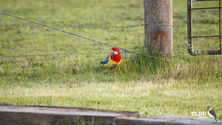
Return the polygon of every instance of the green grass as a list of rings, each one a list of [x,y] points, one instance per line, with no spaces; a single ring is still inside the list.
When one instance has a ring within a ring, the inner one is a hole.
[[[105,58],[110,52],[110,48],[93,43],[89,41],[51,30],[13,18],[1,15],[0,28],[0,54],[7,55],[39,54],[52,53],[91,53],[100,52],[100,54],[91,54],[63,56],[41,57],[26,57],[6,58],[0,57],[0,103],[23,105],[44,105],[97,108],[101,109],[120,110],[139,111],[142,116],[159,115],[172,115],[191,116],[191,111],[206,111],[206,106],[211,105],[221,118],[222,108],[222,60],[221,56],[199,56],[193,57],[188,55],[187,50],[186,1],[178,0],[173,0],[174,8],[174,57],[168,60],[163,60],[159,57],[152,59],[142,56],[136,56],[132,54],[123,53],[123,62],[118,70],[111,70],[105,66],[102,66],[98,63]],[[41,0],[35,1],[21,0],[0,1],[2,11],[51,26],[57,26],[61,29],[88,37],[97,40],[106,42],[110,44],[139,52],[143,48],[144,36],[144,27],[139,27],[120,29],[79,29],[60,26],[75,26],[96,27],[101,26],[105,27],[138,24],[143,23],[144,14],[143,11],[143,0],[90,0],[79,0],[71,1],[51,0],[45,1]],[[197,11],[194,22],[194,35],[204,35],[218,32],[217,25],[217,12],[205,12]],[[194,41],[194,45],[196,49],[219,48],[218,41],[207,39],[199,39]],[[217,4],[212,4],[203,4],[210,6]],[[200,6],[195,3],[194,7]]]
[[[175,80],[161,81],[159,80],[154,82],[144,82],[112,83],[93,83],[69,84],[51,85],[51,83],[46,83],[43,85],[37,85],[31,88],[18,86],[13,88],[9,88],[7,89],[1,88],[0,97],[2,103],[6,103],[20,105],[39,105],[68,106],[87,107],[99,109],[108,109],[134,111],[140,111],[140,114],[144,116],[155,115],[178,115],[191,116],[192,111],[206,111],[206,105],[211,104],[214,108],[219,114],[221,104],[216,101],[221,102],[222,100],[220,96],[215,96],[215,93],[222,95],[221,89],[217,88],[219,86],[210,84],[201,85],[201,87],[198,85],[185,84],[184,82]]]

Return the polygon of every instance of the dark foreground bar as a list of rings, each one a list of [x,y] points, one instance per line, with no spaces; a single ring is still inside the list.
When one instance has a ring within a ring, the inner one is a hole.
[[[216,122],[215,120],[211,119],[193,118],[186,117],[174,116],[151,116],[153,117],[143,118],[137,118],[133,117],[123,118],[119,118],[115,119],[115,125],[222,125],[222,122]]]
[[[132,117],[137,115],[137,112],[118,112],[114,111],[98,110],[91,109],[77,108],[57,107],[39,106],[23,106],[3,105],[1,106],[0,107],[0,125],[95,125],[112,125],[113,119],[117,117],[132,116]]]
[[[209,125],[222,125],[222,121],[216,122],[212,119],[200,119],[181,117],[159,116],[154,116],[147,118],[136,118],[137,112],[125,112],[127,111],[122,112],[102,110],[89,109],[79,108],[55,107],[41,106],[24,106],[4,105],[0,105],[0,125]]]

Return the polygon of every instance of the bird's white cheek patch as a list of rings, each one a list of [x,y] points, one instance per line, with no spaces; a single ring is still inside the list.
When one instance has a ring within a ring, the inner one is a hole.
[[[114,54],[117,55],[119,53],[115,51],[114,50]]]

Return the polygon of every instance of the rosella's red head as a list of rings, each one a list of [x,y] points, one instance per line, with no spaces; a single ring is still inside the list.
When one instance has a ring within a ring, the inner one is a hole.
[[[111,55],[111,59],[117,62],[120,62],[121,60],[121,56],[120,51],[117,47],[113,47],[112,50]]]

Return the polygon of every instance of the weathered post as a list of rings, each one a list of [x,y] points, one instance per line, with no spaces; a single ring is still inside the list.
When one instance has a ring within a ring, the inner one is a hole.
[[[144,47],[145,45],[145,50],[149,51],[152,53],[156,52],[164,56],[172,56],[173,54],[173,20],[172,1],[174,0],[144,0],[144,4],[145,26],[145,42]]]

